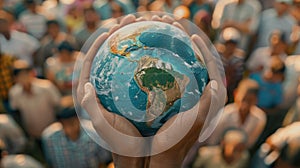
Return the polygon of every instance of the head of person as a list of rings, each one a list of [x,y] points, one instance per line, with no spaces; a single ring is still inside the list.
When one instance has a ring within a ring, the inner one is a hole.
[[[80,134],[80,122],[77,116],[74,106],[72,96],[66,96],[61,99],[61,107],[59,111],[56,115],[57,120],[62,124],[64,133],[65,133],[66,137],[73,141],[75,141],[79,138]]]
[[[229,164],[231,164],[237,161],[241,158],[244,153],[246,149],[247,139],[247,134],[242,129],[236,128],[230,128],[226,130],[225,130],[222,136],[221,146],[222,150],[222,156],[225,161]]]
[[[269,38],[269,41],[272,52],[272,53],[270,54],[275,55],[285,54],[288,46],[288,38],[285,34],[278,30],[276,30],[272,32]]]
[[[236,90],[235,91],[235,102],[237,105],[239,109],[239,113],[243,116],[247,116],[249,113],[251,108],[257,104],[257,97],[259,89],[259,86],[257,82],[251,79],[243,79],[239,84]]]
[[[229,39],[227,40],[226,40],[224,44],[225,46],[226,51],[230,53],[235,53],[233,52],[237,49],[238,41],[237,39]]]
[[[278,16],[280,16],[286,13],[287,11],[288,13],[289,8],[290,8],[293,1],[294,0],[275,0],[274,4],[274,8],[277,12]]]
[[[58,21],[56,20],[48,20],[46,24],[47,26],[47,32],[52,38],[56,38],[58,35],[60,31],[60,25]]]
[[[300,0],[293,0],[293,6],[296,10],[295,11],[299,13],[300,13]]]
[[[92,25],[96,25],[100,18],[98,14],[95,9],[91,6],[90,7],[84,8],[83,12],[84,14],[84,19],[87,26]]]
[[[60,43],[58,47],[59,57],[61,61],[69,60],[73,55],[74,49],[70,42],[66,41],[64,41]]]
[[[189,9],[188,7],[184,5],[179,5],[181,6],[176,7],[173,12],[174,15],[179,18],[189,19],[191,14]]]
[[[0,18],[3,19],[7,20],[9,27],[9,28],[12,27],[15,22],[16,19],[15,18],[14,11],[11,9],[0,9]]]
[[[13,68],[13,72],[15,79],[16,83],[17,83],[23,86],[23,87],[27,87],[31,85],[31,83],[35,76],[35,73],[33,69],[26,61],[22,60],[18,60],[14,62]]]
[[[227,51],[228,52],[232,52],[236,49],[241,37],[241,33],[236,29],[232,27],[228,27],[228,28],[223,29],[220,35],[221,35],[221,38],[224,44]]]
[[[270,62],[269,67],[267,67],[264,71],[264,77],[267,81],[276,83],[277,82],[283,82],[285,76],[285,72],[286,68],[285,64],[281,59],[279,56],[272,56]]]
[[[6,35],[10,34],[10,28],[8,20],[4,18],[0,18],[0,34]]]
[[[36,11],[37,3],[35,0],[26,0],[24,1],[25,5],[30,12],[34,13],[38,12]]]
[[[290,140],[285,144],[280,153],[280,155],[278,159],[275,163],[275,168],[299,168],[300,166],[300,137],[296,138],[294,138]]]
[[[124,15],[124,10],[120,4],[114,1],[111,1],[110,3],[112,15],[112,18],[116,18],[120,17]]]
[[[198,11],[197,11],[193,17],[193,22],[202,30],[209,36],[210,26],[211,21],[211,17],[209,13],[205,10],[200,10]]]

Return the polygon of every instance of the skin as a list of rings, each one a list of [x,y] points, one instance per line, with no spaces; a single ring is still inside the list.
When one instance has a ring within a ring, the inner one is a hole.
[[[210,108],[211,100],[225,103],[221,96],[217,96],[217,93],[225,93],[226,91],[224,85],[217,85],[222,83],[220,76],[216,71],[217,67],[214,59],[212,55],[208,55],[204,58],[208,69],[210,80],[201,97],[199,103],[199,108],[195,110],[191,110],[175,115],[162,126],[154,137],[150,143],[142,138],[135,141],[130,141],[131,143],[125,139],[120,143],[115,134],[110,131],[111,127],[116,130],[124,134],[134,137],[142,137],[138,130],[128,120],[121,116],[107,111],[101,104],[96,96],[94,88],[89,81],[89,76],[92,63],[94,57],[99,48],[108,36],[120,28],[128,24],[145,20],[142,18],[137,18],[132,15],[128,15],[121,20],[120,24],[116,25],[110,29],[109,33],[104,33],[98,37],[98,38],[84,57],[83,65],[77,88],[77,95],[78,101],[89,114],[95,129],[113,150],[116,149],[135,152],[143,152],[158,151],[169,143],[168,139],[185,132],[181,132],[183,126],[189,123],[195,121],[191,128],[183,138],[175,145],[166,151],[153,156],[143,157],[136,157],[122,156],[113,152],[113,158],[115,166],[119,168],[125,167],[140,168],[145,167],[158,168],[156,167],[173,168],[180,167],[186,154],[198,138],[208,112]],[[185,29],[172,18],[167,16],[159,17],[154,15],[151,20],[164,22],[175,26],[183,30]],[[190,38],[198,47],[207,52],[209,50],[199,36],[194,35]],[[197,112],[197,119],[193,118],[191,114]]]
[[[79,121],[77,117],[71,117],[73,118],[65,119],[60,120],[60,121],[63,126],[63,128],[64,132],[69,139],[73,141],[75,141],[79,138],[80,134],[80,125]]]

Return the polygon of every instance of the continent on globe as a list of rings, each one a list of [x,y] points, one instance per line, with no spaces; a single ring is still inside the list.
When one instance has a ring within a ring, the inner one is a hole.
[[[153,136],[165,122],[173,116],[181,112],[189,110],[197,104],[208,81],[208,72],[201,58],[201,53],[195,53],[189,35],[178,28],[170,24],[154,21],[141,21],[143,22],[132,23],[121,28],[112,34],[103,44],[99,49],[93,61],[90,77],[90,81],[94,86],[98,97],[102,105],[109,111],[122,116],[129,120],[140,132],[144,136]]]
[[[137,83],[142,90],[148,94],[148,100],[146,108],[146,118],[148,126],[151,126],[153,120],[159,116],[164,112],[168,111],[171,106],[172,106],[176,100],[180,99],[185,88],[189,81],[188,77],[173,70],[172,65],[163,63],[162,61],[157,58],[152,58],[149,56],[143,56],[138,62],[138,67],[135,72],[134,78]]]

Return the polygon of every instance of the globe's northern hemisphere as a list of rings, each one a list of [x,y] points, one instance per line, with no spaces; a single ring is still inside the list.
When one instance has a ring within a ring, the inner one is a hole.
[[[177,113],[187,111],[196,105],[208,81],[208,72],[202,60],[194,52],[190,38],[186,33],[176,27],[169,24],[155,21],[145,21],[130,24],[113,33],[102,45],[93,61],[90,77],[90,81],[94,86],[101,104],[109,111],[125,117],[134,124],[143,136],[150,136],[155,134],[158,130],[166,121]]]

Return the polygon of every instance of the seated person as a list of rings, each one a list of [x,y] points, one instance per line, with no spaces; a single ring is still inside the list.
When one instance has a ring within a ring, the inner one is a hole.
[[[57,115],[58,122],[54,123],[44,130],[42,137],[42,140],[47,162],[52,167],[63,167],[67,168],[84,167],[97,168],[102,166],[103,167],[111,161],[111,154],[107,151],[102,148],[95,142],[90,137],[87,132],[91,127],[88,122],[89,121],[83,122],[81,126],[76,114],[71,95],[66,97],[63,97],[61,103],[62,109]]]
[[[266,120],[266,116],[264,112],[255,105],[257,101],[258,84],[254,81],[250,79],[243,79],[240,83],[236,91],[235,102],[231,104],[229,104],[224,107],[224,111],[222,117],[212,135],[207,141],[208,144],[215,145],[220,142],[221,134],[227,129],[231,127],[235,127],[240,128],[244,130],[248,136],[248,139],[246,143],[248,148],[251,148],[258,138],[262,132],[265,126]]]
[[[199,149],[197,158],[196,159],[193,165],[193,168],[242,168],[247,167],[247,163],[249,159],[249,154],[246,149],[247,137],[246,133],[242,130],[237,128],[230,128],[223,133],[221,144],[217,146],[215,146],[203,147]]]

